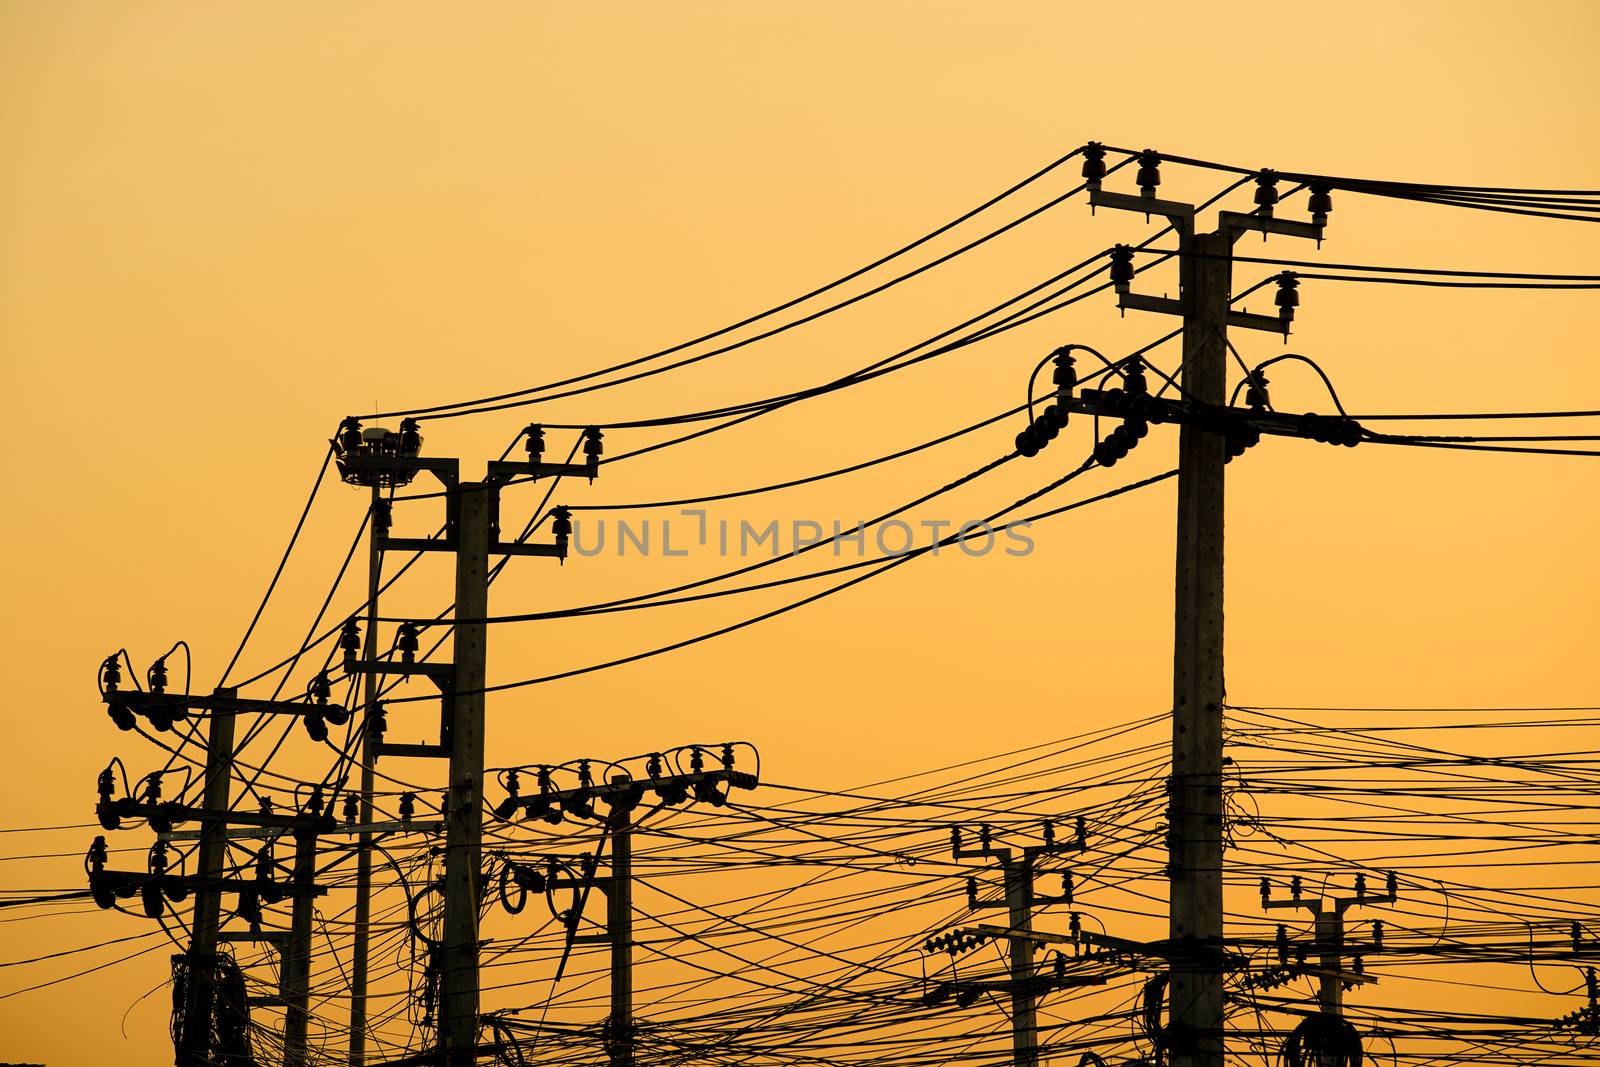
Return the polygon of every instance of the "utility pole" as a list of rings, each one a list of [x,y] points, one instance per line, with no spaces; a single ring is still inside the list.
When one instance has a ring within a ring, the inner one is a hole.
[[[968,878],[968,903],[971,910],[1002,907],[1007,910],[1008,987],[1015,1067],[1037,1067],[1039,1060],[1036,1008],[1039,988],[1032,959],[1039,946],[1032,929],[1032,909],[1040,904],[1072,903],[1071,876],[1063,873],[1064,893],[1052,896],[1034,893],[1037,858],[1066,850],[1055,840],[1053,824],[1044,824],[1044,845],[1022,847],[1013,859],[1013,849],[994,846],[990,826],[979,825],[978,848],[964,848],[960,828],[952,827],[951,842],[953,858],[991,858],[1002,868],[1005,893],[1004,901],[980,901],[975,878]],[[1086,848],[1084,821],[1080,817],[1074,850]]]
[[[144,797],[113,798],[114,776],[110,766],[100,775],[96,812],[103,829],[118,830],[125,818],[143,818],[159,833],[147,872],[106,870],[104,838],[97,838],[88,858],[90,888],[98,907],[110,908],[117,897],[142,895],[146,916],[157,919],[164,911],[163,897],[175,902],[194,892],[190,951],[174,959],[184,965],[182,1024],[175,1028],[175,1061],[178,1067],[206,1067],[220,1050],[214,1047],[214,1022],[218,1009],[218,942],[246,939],[222,932],[221,893],[239,894],[239,914],[250,916],[253,929],[248,939],[259,939],[259,901],[294,900],[294,928],[285,943],[284,1001],[290,1008],[285,1040],[292,1064],[297,1044],[303,1059],[310,956],[312,899],[326,890],[314,885],[317,834],[332,823],[312,803],[309,813],[277,816],[266,807],[259,814],[233,810],[229,799],[238,714],[303,716],[309,728],[325,730],[324,721],[347,722],[348,710],[328,702],[322,676],[312,685],[313,702],[241,699],[234,688],[217,688],[210,697],[168,692],[165,656],[151,664],[148,690],[122,691],[115,656],[102,665],[102,696],[118,728],[131,730],[142,716],[158,731],[167,731],[198,709],[207,712],[206,766],[200,806],[159,799],[160,772],[146,778],[151,784]],[[228,848],[230,824],[261,828],[267,838],[293,828],[298,843],[294,879],[284,884],[271,879],[270,865],[247,878],[229,874]],[[186,876],[168,873],[165,859],[167,842],[179,838],[198,839],[196,873]],[[173,831],[174,824],[194,820],[202,824],[198,831]],[[246,1003],[228,1005],[241,1013]],[[288,993],[298,988],[298,1001]]]
[[[1222,868],[1224,856],[1222,783],[1224,548],[1224,467],[1227,457],[1226,437],[1200,419],[1185,419],[1180,430],[1175,583],[1172,760],[1168,822],[1170,865],[1169,939],[1172,947],[1169,1038],[1175,1067],[1223,1067],[1224,1043]],[[1178,300],[1132,293],[1132,249],[1121,245],[1112,255],[1112,279],[1122,308],[1180,316],[1183,323],[1183,361],[1179,379],[1185,402],[1215,410],[1226,405],[1227,328],[1231,325],[1287,333],[1297,296],[1280,281],[1279,317],[1257,316],[1231,310],[1232,243],[1240,233],[1251,230],[1321,240],[1326,210],[1325,190],[1313,223],[1275,219],[1276,176],[1265,170],[1258,176],[1255,214],[1221,213],[1216,232],[1196,234],[1194,205],[1158,199],[1160,156],[1148,150],[1139,156],[1138,196],[1102,191],[1104,149],[1091,144],[1084,169],[1092,205],[1165,217],[1178,237],[1181,291]]]
[[[175,1062],[178,1067],[204,1067],[210,1060],[218,935],[220,928],[221,894],[220,889],[200,889],[195,892],[191,942],[186,961],[185,1013]],[[236,716],[213,710],[208,723],[203,809],[208,812],[227,813],[229,805]],[[201,878],[220,879],[226,873],[227,825],[220,819],[203,823],[198,851],[197,873]],[[235,689],[218,689],[215,696],[225,700],[236,696]]]
[[[472,1067],[476,1060],[479,996],[478,953],[479,904],[481,884],[482,782],[484,757],[484,690],[486,674],[486,635],[488,551],[494,533],[490,514],[497,489],[483,483],[462,483],[453,494],[456,513],[456,567],[453,687],[443,698],[447,701],[449,768],[448,810],[445,815],[445,905],[442,941],[437,964],[441,972],[440,1035],[445,1067]]]
[[[602,455],[601,430],[590,426],[582,436],[586,463],[543,463],[543,428],[529,425],[524,434],[526,461],[491,461],[483,482],[460,482],[458,459],[421,457],[422,440],[415,420],[404,419],[398,433],[380,427],[362,428],[358,419],[346,418],[333,442],[338,466],[344,481],[370,488],[373,524],[366,639],[362,642],[355,619],[347,623],[342,641],[346,672],[367,674],[367,712],[381,726],[376,674],[423,674],[441,689],[440,742],[436,745],[386,744],[370,729],[363,746],[363,801],[369,814],[373,765],[382,754],[448,759],[448,784],[445,801],[444,913],[442,939],[433,962],[440,976],[438,1043],[443,1067],[471,1067],[477,1059],[479,1020],[479,906],[482,878],[482,821],[489,554],[566,558],[572,525],[565,507],[552,509],[554,543],[500,542],[498,523],[500,486],[512,478],[581,476],[593,481]],[[452,552],[456,555],[452,661],[447,666],[415,662],[416,627],[403,623],[397,640],[399,663],[379,658],[375,639],[378,554],[387,548]],[[443,539],[390,537],[390,517],[377,495],[380,487],[405,485],[421,471],[433,473],[445,487],[446,529]],[[352,1015],[365,1025],[366,966]],[[364,1054],[364,1038],[352,1024],[351,1061]],[[365,965],[365,937],[357,937]],[[370,856],[365,896],[370,900]]]
[[[633,933],[632,920],[631,807],[619,805],[612,808],[609,818],[612,855],[612,878],[607,894],[607,933],[609,937],[611,960],[611,1000],[609,1021],[610,1057],[612,1067],[634,1067],[634,1042],[632,1030],[632,955]],[[616,774],[610,780],[612,785],[625,788],[633,781],[628,774]]]
[[[371,911],[373,841],[370,833],[361,833],[357,840],[356,900],[354,904],[348,1058],[350,1067],[363,1067],[366,1053],[367,1005]],[[387,531],[387,502],[383,500],[381,486],[375,479],[370,485],[368,587],[364,657],[369,662],[377,659],[377,620],[382,558],[381,539]],[[363,704],[366,714],[361,742],[360,797],[360,824],[370,826],[375,816],[373,801],[377,747],[381,734],[373,729],[372,719],[377,713],[378,675],[369,673],[363,677]]]
[[[586,856],[576,871],[548,856],[546,873],[509,861],[500,878],[503,901],[510,878],[521,888],[523,902],[530,891],[550,895],[566,889],[574,893],[572,907],[559,913],[551,904],[552,916],[564,922],[568,943],[557,972],[558,979],[573,945],[606,944],[610,955],[610,1009],[604,1028],[606,1051],[611,1067],[634,1067],[637,1041],[632,1018],[633,877],[632,872],[632,838],[637,827],[631,815],[649,791],[666,807],[693,800],[723,807],[730,789],[755,789],[759,782],[754,774],[735,770],[735,742],[721,744],[720,767],[706,768],[706,746],[686,746],[675,753],[689,752],[689,772],[665,773],[669,760],[660,752],[646,758],[643,778],[624,772],[613,774],[603,786],[591,778],[592,760],[578,760],[578,784],[574,788],[557,789],[550,766],[537,767],[538,794],[520,795],[521,775],[530,768],[518,768],[507,773],[505,783],[509,793],[493,810],[499,820],[537,817],[556,824],[568,815],[584,819],[603,818],[611,851],[609,875],[596,875],[600,855]],[[591,934],[577,933],[590,889],[598,889],[606,895],[605,931]],[[597,816],[595,803],[607,805],[606,815]],[[515,915],[524,905],[505,904]]]
[[[309,998],[311,982],[312,934],[315,897],[297,895],[291,904],[291,924],[282,966],[282,984],[286,1007],[284,1039],[284,1067],[305,1067],[309,1020]],[[292,882],[308,885],[315,881],[318,839],[314,821],[308,821],[294,830],[295,848],[292,871]],[[314,819],[321,813],[314,810],[310,814]],[[320,800],[320,790],[312,794]]]
[[[1368,894],[1364,875],[1356,875],[1355,895],[1347,897],[1313,898],[1302,897],[1302,880],[1297,876],[1291,879],[1289,899],[1272,899],[1270,881],[1264,877],[1261,882],[1261,905],[1265,910],[1298,909],[1309,911],[1315,919],[1313,947],[1318,955],[1318,966],[1313,970],[1298,966],[1297,971],[1314,973],[1319,981],[1318,1001],[1321,1012],[1330,1016],[1343,1017],[1343,992],[1346,987],[1377,980],[1363,973],[1357,951],[1355,969],[1347,971],[1343,964],[1347,952],[1344,914],[1349,907],[1391,904],[1397,902],[1397,883],[1393,873],[1387,875],[1385,893]],[[1278,943],[1281,966],[1288,968],[1288,944],[1286,930],[1280,925]],[[1375,950],[1381,948],[1381,923],[1374,923]]]

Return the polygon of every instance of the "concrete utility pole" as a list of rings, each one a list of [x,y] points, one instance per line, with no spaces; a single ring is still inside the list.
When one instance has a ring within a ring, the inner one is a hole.
[[[1053,829],[1048,827],[1044,845],[1024,847],[1014,855],[1012,848],[994,846],[989,826],[980,825],[978,848],[964,848],[959,827],[952,827],[952,857],[957,858],[991,858],[1002,868],[1005,893],[1004,902],[979,901],[975,879],[968,878],[969,909],[975,910],[1003,907],[1007,910],[1008,986],[1015,1067],[1037,1067],[1039,1058],[1036,1010],[1039,988],[1032,959],[1039,946],[1032,933],[1032,911],[1038,904],[1071,903],[1070,880],[1064,893],[1053,897],[1034,893],[1037,858],[1065,850],[1054,841]],[[1075,848],[1085,847],[1081,822]]]
[[[220,928],[221,888],[202,888],[195,891],[191,943],[187,956],[184,1022],[175,1060],[177,1067],[204,1067],[210,1060],[218,936]],[[209,715],[203,805],[205,811],[226,813],[230,805],[231,770],[234,753],[235,714],[215,710]],[[203,879],[222,879],[226,869],[227,825],[220,818],[203,822],[198,850],[197,874]],[[226,701],[237,696],[234,689],[218,689],[215,696]]]
[[[479,904],[482,876],[481,857],[488,586],[490,554],[566,558],[571,527],[566,508],[552,509],[554,543],[500,542],[498,536],[499,486],[515,477],[596,477],[602,450],[600,429],[591,427],[583,434],[584,464],[543,463],[543,429],[531,425],[524,433],[527,461],[491,461],[484,482],[460,483],[457,459],[421,457],[421,437],[414,419],[403,420],[398,433],[379,427],[363,428],[355,417],[343,421],[334,443],[339,470],[346,482],[370,488],[373,526],[365,642],[358,640],[353,619],[341,640],[347,673],[365,673],[368,722],[380,714],[376,675],[424,675],[439,685],[442,704],[439,744],[388,744],[370,729],[363,741],[362,824],[371,824],[372,765],[383,755],[449,759],[445,822],[444,918],[441,944],[434,961],[440,976],[438,1045],[444,1067],[470,1067],[477,1059],[479,1020]],[[456,559],[452,663],[445,665],[416,662],[416,627],[405,623],[397,636],[398,662],[378,657],[376,637],[379,555],[387,549],[454,552]],[[444,538],[398,538],[389,536],[390,517],[378,493],[382,487],[403,485],[425,470],[444,484],[447,516]],[[365,1057],[366,933],[370,913],[370,843],[363,834],[362,856],[366,862],[365,892],[359,892],[357,950],[362,960],[359,989],[353,987],[351,1064]]]
[[[1222,938],[1222,707],[1224,699],[1223,654],[1224,438],[1190,423],[1180,428],[1175,603],[1172,774],[1169,814],[1172,863],[1177,873],[1170,898],[1169,936],[1175,944],[1220,954]],[[1187,237],[1181,263],[1184,332],[1181,380],[1185,395],[1202,403],[1226,403],[1226,330],[1231,278],[1231,235],[1221,232]],[[1170,988],[1177,1066],[1222,1064],[1224,999],[1219,972],[1194,957],[1173,967]]]
[[[632,947],[633,943],[631,845],[632,827],[631,808],[618,804],[609,815],[612,853],[610,882],[607,888],[607,923],[611,960],[611,1004],[609,1020],[610,1056],[613,1067],[634,1067],[634,1039],[632,1029]],[[632,780],[627,774],[617,774],[610,779],[614,786],[626,787]]]
[[[1307,898],[1301,896],[1301,881],[1298,876],[1291,880],[1291,896],[1287,899],[1272,899],[1270,880],[1263,879],[1261,885],[1261,904],[1264,909],[1304,909],[1314,916],[1314,947],[1318,955],[1318,965],[1314,972],[1319,980],[1318,1002],[1320,1010],[1327,1015],[1343,1017],[1343,992],[1346,987],[1376,981],[1360,970],[1357,949],[1357,969],[1350,971],[1343,969],[1346,950],[1344,913],[1351,907],[1390,904],[1397,902],[1397,888],[1395,876],[1389,873],[1384,894],[1367,894],[1365,876],[1358,874],[1354,895],[1349,897]],[[1280,927],[1280,951],[1285,951],[1287,944]]]
[[[498,489],[483,483],[462,483],[453,495],[456,511],[456,570],[453,687],[446,695],[449,762],[448,812],[445,817],[445,905],[442,940],[438,961],[441,975],[440,1040],[446,1067],[470,1067],[476,1061],[479,997],[478,950],[484,751],[484,689],[486,676],[486,625],[481,621],[487,614],[488,550],[493,539],[492,506]]]
[[[291,924],[282,966],[282,987],[286,1008],[283,1067],[305,1067],[309,1021],[309,998],[311,983],[312,941],[315,898],[308,895],[294,897],[291,908]],[[313,823],[296,828],[292,879],[297,885],[311,885],[315,879],[318,850],[318,837]],[[321,812],[311,811],[314,819]]]
[[[1222,781],[1224,549],[1224,435],[1186,419],[1180,430],[1176,551],[1172,763],[1168,824],[1171,880],[1168,933],[1173,953],[1170,977],[1170,1040],[1174,1067],[1223,1067],[1224,1040],[1222,867],[1224,858]],[[1266,170],[1257,178],[1256,214],[1221,212],[1216,232],[1195,234],[1195,206],[1158,199],[1160,156],[1148,151],[1139,155],[1138,196],[1102,191],[1100,181],[1105,173],[1102,148],[1085,165],[1092,205],[1163,216],[1178,237],[1181,291],[1178,300],[1130,293],[1132,250],[1124,246],[1113,254],[1113,279],[1122,308],[1180,316],[1184,325],[1181,389],[1185,402],[1215,407],[1226,405],[1227,328],[1232,325],[1287,334],[1294,301],[1291,285],[1276,318],[1231,311],[1232,243],[1241,232],[1253,231],[1321,240],[1323,224],[1275,219],[1276,177]]]
[[[356,900],[354,904],[349,1049],[349,1067],[363,1067],[366,1055],[367,1003],[373,848],[372,835],[362,832],[357,842]],[[381,577],[383,524],[379,511],[386,506],[380,485],[375,482],[370,486],[368,586],[364,658],[370,662],[377,658],[377,614]],[[378,736],[368,725],[361,738],[360,823],[369,826],[375,818],[373,800]],[[363,704],[369,716],[375,713],[378,690],[378,676],[369,672],[363,679]]]
[[[607,944],[610,957],[610,1010],[605,1023],[605,1047],[611,1067],[634,1067],[637,1041],[632,1018],[633,877],[632,872],[632,838],[638,827],[631,814],[647,792],[654,792],[664,805],[673,806],[692,799],[719,807],[727,803],[727,790],[757,788],[757,776],[734,769],[734,743],[723,744],[720,768],[705,769],[702,746],[689,746],[691,772],[663,775],[664,758],[659,752],[649,757],[643,779],[627,773],[614,773],[603,786],[589,780],[589,760],[580,761],[580,785],[574,789],[553,789],[548,767],[540,768],[540,790],[533,796],[520,796],[516,783],[524,767],[507,783],[511,793],[495,810],[497,817],[509,820],[521,809],[524,818],[538,815],[560,821],[562,811],[596,819],[594,804],[603,802],[609,809],[604,819],[610,850],[610,874],[596,875],[600,853],[585,858],[574,875],[570,867],[559,868],[552,856],[549,876],[538,875],[535,892],[573,891],[573,908],[553,913],[567,928],[567,953],[576,945]],[[606,897],[605,931],[588,934],[577,933],[590,889],[599,889]],[[567,961],[565,953],[557,972],[557,981]]]

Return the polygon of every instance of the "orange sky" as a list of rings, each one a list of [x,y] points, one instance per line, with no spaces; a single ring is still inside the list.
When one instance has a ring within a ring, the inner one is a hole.
[[[345,413],[467,398],[567,376],[696,335],[811,287],[922,233],[1089,139],[1252,165],[1397,180],[1594,188],[1597,9],[1586,3],[1240,4],[1002,4],[91,4],[57,1],[0,5],[0,342],[8,384],[4,655],[12,741],[0,762],[4,826],[75,824],[89,817],[95,774],[116,753],[148,767],[153,754],[107,722],[92,685],[96,662],[124,644],[141,665],[182,637],[196,650],[196,687],[214,684],[274,566],[332,429]],[[1171,485],[1040,526],[1030,558],[931,558],[775,622],[664,659],[490,699],[490,764],[641,750],[682,741],[750,737],[781,780],[837,787],[1148,714],[1170,701]],[[1599,468],[1582,460],[1269,442],[1229,468],[1228,690],[1241,704],[1594,704]],[[1354,412],[1600,407],[1600,301],[1586,294],[1305,284],[1292,348],[1317,358]],[[799,476],[908,446],[1018,403],[1033,363],[1069,340],[1124,353],[1171,328],[1099,299],[988,344],[562,489],[568,504],[684,496]],[[429,453],[464,456],[469,477],[531,418],[577,423],[643,417],[762,396],[826,380],[917,340],[1112,243],[1145,237],[1143,220],[1073,203],[944,271],[784,339],[588,399],[425,427]],[[1600,238],[1593,228],[1339,195],[1323,250],[1281,239],[1266,247],[1284,257],[1479,269],[1593,272]],[[168,1062],[162,996],[121,1014],[165,972],[162,952],[74,983],[0,1000],[0,1058],[72,1067],[114,1055],[132,1067]],[[773,597],[495,633],[491,682],[609,659],[703,631],[791,598]],[[998,455],[1020,423],[866,474],[727,508],[733,518],[855,522]],[[496,611],[524,611],[605,599],[707,573],[716,559],[519,560],[492,593]],[[361,493],[329,487],[244,666],[262,667],[298,642],[361,516]],[[1007,503],[1077,463],[1079,435],[925,513],[962,519]],[[143,931],[134,919],[96,913],[0,927],[6,960]],[[89,830],[9,837],[7,855],[62,851],[72,858],[5,863],[5,888],[78,888]],[[1176,435],[1159,432],[1097,491],[1171,464]],[[1328,409],[1314,377],[1283,372],[1273,397],[1288,410]],[[438,561],[393,606],[421,612],[449,595]],[[1163,193],[1200,199],[1221,186],[1214,177],[1169,167]],[[65,966],[5,973],[0,993],[71,971]],[[1235,336],[1252,363],[1284,350],[1273,336]],[[414,504],[405,533],[437,521]],[[518,521],[533,501],[507,494]]]

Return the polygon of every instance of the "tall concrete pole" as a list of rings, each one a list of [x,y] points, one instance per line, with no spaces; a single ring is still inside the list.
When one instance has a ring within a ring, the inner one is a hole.
[[[362,1067],[366,1056],[367,1002],[373,857],[372,836],[364,831],[357,840],[356,899],[354,907],[348,1056],[350,1067]],[[381,487],[374,483],[370,489],[368,589],[364,658],[368,663],[375,662],[378,656],[377,635],[378,594],[381,583],[381,553],[379,545],[378,510],[382,506]],[[366,728],[361,739],[360,822],[364,827],[374,822],[373,792],[375,787],[376,737]],[[378,675],[369,671],[363,678],[363,701],[367,717],[374,715],[378,691]]]
[[[1013,936],[1009,939],[1009,983],[1015,1067],[1036,1067],[1039,1058],[1037,1044],[1036,996],[1033,981],[1033,964],[1034,942],[1024,936]],[[1031,933],[1031,914],[1033,875],[1032,860],[1024,850],[1022,859],[1004,864],[1005,888],[1009,927],[1014,933],[1023,934]]]
[[[304,1067],[306,1060],[309,1020],[313,926],[315,898],[308,894],[294,896],[292,901],[290,932],[284,957],[282,985],[286,1003],[286,1015],[284,1037],[284,1067]],[[293,865],[293,881],[300,887],[310,887],[315,880],[318,838],[314,830],[302,829],[296,832]],[[320,816],[320,812],[312,811],[312,817]]]
[[[1174,1067],[1222,1067],[1224,1006],[1221,969],[1223,828],[1222,821],[1223,590],[1225,438],[1187,421],[1180,430],[1176,577],[1172,776],[1169,818],[1173,878],[1168,931],[1176,954],[1169,988]],[[1213,405],[1225,404],[1226,338],[1231,282],[1231,239],[1225,232],[1185,236],[1181,267],[1184,343],[1182,383],[1186,398]]]
[[[479,937],[478,908],[481,885],[482,783],[484,759],[484,690],[486,675],[486,625],[481,621],[487,614],[488,552],[493,536],[496,487],[483,483],[462,483],[454,490],[457,521],[453,690],[444,695],[447,705],[449,768],[448,813],[446,818],[445,897],[442,945],[438,959],[441,977],[440,1038],[444,1067],[471,1067],[475,1063],[479,1021]]]
[[[216,983],[216,955],[221,919],[221,893],[214,889],[198,889],[195,893],[191,942],[188,956],[184,1022],[175,1061],[178,1067],[204,1067],[210,1061],[212,1020]],[[231,771],[234,752],[235,716],[232,711],[213,711],[209,714],[203,804],[205,810],[226,813],[230,804]],[[221,818],[202,821],[196,873],[203,878],[222,878],[226,872],[227,826]],[[236,689],[219,688],[215,695],[229,700],[236,696]]]
[[[632,1029],[632,924],[631,813],[625,806],[619,805],[611,814],[612,864],[610,891],[607,896],[607,928],[611,957],[611,1009],[610,1013],[611,1063],[614,1067],[634,1067],[634,1037]],[[625,785],[630,781],[628,775],[616,775],[611,778],[612,785]]]

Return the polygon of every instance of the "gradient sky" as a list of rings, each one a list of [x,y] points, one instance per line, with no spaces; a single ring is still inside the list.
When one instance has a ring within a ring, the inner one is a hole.
[[[87,3],[7,1],[0,9],[0,343],[7,387],[4,662],[10,743],[0,757],[0,825],[72,825],[90,818],[95,774],[116,753],[146,769],[155,754],[108,723],[93,688],[96,663],[121,645],[142,665],[181,637],[194,648],[196,688],[213,685],[263,590],[339,417],[355,411],[455,400],[562,377],[691,337],[809,288],[929,230],[1088,139],[1256,166],[1399,180],[1594,188],[1597,8],[1589,3],[1093,4],[1041,3]],[[943,555],[769,624],[668,657],[490,701],[490,763],[539,761],[743,735],[783,780],[836,787],[1147,714],[1170,703],[1171,485],[1040,526],[1030,558]],[[1595,704],[1600,469],[1590,461],[1271,441],[1229,468],[1228,690],[1242,704]],[[1589,294],[1306,284],[1291,348],[1318,359],[1353,412],[1516,410],[1600,406],[1600,302]],[[563,488],[568,503],[678,497],[801,475],[907,446],[1019,402],[1033,363],[1069,340],[1123,353],[1171,328],[1099,300],[939,363]],[[1144,221],[1072,203],[947,270],[782,340],[596,397],[425,427],[429,453],[464,456],[469,477],[528,421],[612,421],[737,401],[824,380],[926,335],[1114,242],[1143,238]],[[1600,243],[1594,228],[1339,195],[1324,247],[1275,240],[1270,252],[1293,258],[1481,269],[1593,272]],[[122,1012],[166,971],[161,951],[79,981],[0,1000],[0,1059],[64,1066],[169,1063],[162,995]],[[708,629],[789,598],[778,597],[496,632],[490,680],[504,681],[611,658]],[[1012,426],[871,473],[727,509],[732,518],[855,522],[998,455]],[[298,643],[362,515],[363,495],[331,486],[243,665],[259,669]],[[519,560],[492,596],[501,612],[588,602],[707,572],[716,559]],[[95,913],[0,927],[5,960],[142,932],[142,920]],[[87,830],[11,836],[7,855],[60,851],[70,858],[5,863],[5,888],[79,888]],[[1073,440],[952,498],[938,516],[962,519],[1009,501],[1074,465],[1085,442]],[[1286,371],[1273,384],[1280,407],[1328,410],[1315,378]],[[422,612],[448,591],[438,564],[393,605]],[[1164,194],[1201,199],[1223,182],[1169,166]],[[1176,436],[1155,433],[1125,473],[1165,470]],[[87,965],[2,971],[1,994]],[[1276,337],[1235,336],[1252,363],[1284,350]],[[436,516],[414,504],[402,530],[423,533]]]

